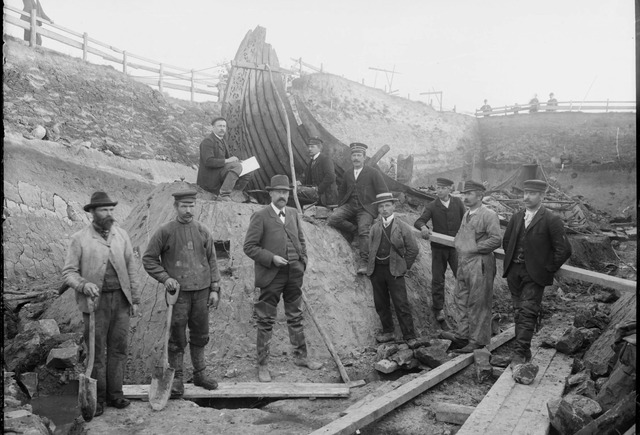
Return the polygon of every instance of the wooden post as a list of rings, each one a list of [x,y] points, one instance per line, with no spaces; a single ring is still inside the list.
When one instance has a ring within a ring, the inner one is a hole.
[[[123,73],[126,74],[127,74],[127,55],[126,51],[123,51]]]
[[[29,43],[30,47],[35,47],[36,45],[37,26],[36,23],[36,10],[35,8],[31,10],[30,21],[30,29],[31,27]]]
[[[191,102],[194,102],[195,90],[195,82],[194,75],[194,71],[192,68],[191,73]]]
[[[83,34],[83,61],[87,61],[88,43],[88,35],[85,31]]]
[[[159,79],[158,84],[159,90],[162,94],[163,90],[163,65],[161,62],[159,65]]]
[[[608,98],[606,104],[606,108],[605,112],[608,113],[609,100]]]

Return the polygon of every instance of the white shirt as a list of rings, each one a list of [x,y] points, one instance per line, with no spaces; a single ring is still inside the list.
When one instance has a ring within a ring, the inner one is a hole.
[[[313,156],[312,157],[312,161],[315,161],[318,157],[320,154],[321,153],[318,153]]]
[[[360,172],[361,172],[363,168],[357,169],[354,168],[354,178],[357,180],[358,177]]]
[[[273,203],[269,204],[271,205],[276,214],[284,225],[285,221],[285,216],[281,216],[280,214],[281,212],[286,214],[284,207],[282,210],[281,210],[276,207]]]
[[[382,220],[384,228],[388,227],[392,222],[394,218],[394,213],[387,218],[382,217]]]
[[[540,206],[535,210],[533,210],[525,209],[524,222],[525,228],[529,228],[528,227],[533,219],[540,208]]]
[[[223,141],[223,137],[221,137],[217,135],[214,133],[214,136],[220,140]]]
[[[449,197],[449,199],[445,201],[441,200],[440,199],[441,203],[446,207],[444,208],[448,208],[451,200],[451,197]]]

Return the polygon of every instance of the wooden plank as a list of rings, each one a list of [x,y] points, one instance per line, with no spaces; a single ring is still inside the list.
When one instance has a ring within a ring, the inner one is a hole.
[[[367,405],[356,410],[313,432],[312,435],[333,434],[350,435],[360,428],[378,419],[394,409],[417,396],[440,382],[471,364],[473,360],[473,354],[462,354],[431,371],[372,401]],[[510,340],[514,337],[514,326],[492,338],[491,344],[487,347],[491,350],[496,348]]]
[[[471,406],[456,404],[441,402],[435,404],[436,421],[440,421],[460,425],[464,424],[467,419],[474,411],[475,407]]]
[[[631,428],[624,433],[624,435],[632,435],[636,434],[636,425],[634,424]]]
[[[77,41],[72,39],[58,34],[50,30],[42,28],[38,28],[38,33],[49,38],[60,42],[73,47],[82,49],[83,45],[82,42]]]
[[[200,398],[231,398],[264,397],[293,398],[298,397],[349,397],[349,387],[343,384],[317,383],[292,383],[274,382],[270,383],[252,382],[245,383],[219,383],[217,390],[209,390],[190,384],[185,384],[185,391],[183,398],[187,399]],[[148,399],[149,385],[123,385],[124,397],[132,399]]]

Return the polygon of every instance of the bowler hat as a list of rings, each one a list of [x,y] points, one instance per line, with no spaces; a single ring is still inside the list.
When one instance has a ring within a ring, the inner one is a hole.
[[[376,195],[376,200],[371,203],[372,205],[379,204],[385,202],[393,202],[398,201],[398,199],[393,197],[393,194],[390,192],[385,192]]]
[[[461,191],[461,193],[466,193],[472,191],[479,191],[483,192],[487,190],[486,189],[485,186],[481,183],[471,180],[469,180],[465,182],[464,187]]]
[[[323,140],[317,137],[310,137],[308,141],[308,146],[313,145],[322,145],[324,144]]]
[[[349,145],[351,150],[351,153],[359,152],[366,153],[366,151],[368,147],[367,145],[362,143],[354,142]]]
[[[453,181],[446,178],[437,178],[436,180],[436,184],[440,186],[443,186],[448,187],[453,185],[454,183]]]
[[[264,188],[268,191],[275,190],[284,190],[291,191],[292,189],[289,183],[289,179],[287,175],[274,175],[271,179],[271,185]]]
[[[189,203],[197,201],[196,200],[196,196],[197,192],[194,190],[183,190],[185,191],[181,191],[173,193],[172,195],[177,202],[185,202]]]
[[[533,179],[531,180],[527,180],[523,182],[523,190],[527,191],[546,192],[548,186],[546,182],[541,180]]]
[[[103,207],[114,206],[119,203],[116,201],[112,201],[106,193],[101,191],[93,193],[90,200],[90,203],[84,206],[84,211],[89,212],[92,208]]]

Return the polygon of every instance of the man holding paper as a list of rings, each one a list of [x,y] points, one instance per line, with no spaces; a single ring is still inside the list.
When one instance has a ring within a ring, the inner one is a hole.
[[[219,199],[223,201],[232,201],[231,196],[232,191],[242,192],[246,187],[251,179],[251,173],[242,174],[242,163],[238,157],[232,155],[224,138],[227,128],[227,120],[221,117],[217,117],[212,122],[213,132],[202,141],[200,145],[200,152],[199,167],[197,177],[197,184],[204,189],[217,195],[219,195]]]

